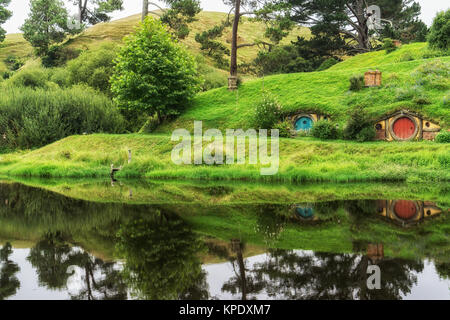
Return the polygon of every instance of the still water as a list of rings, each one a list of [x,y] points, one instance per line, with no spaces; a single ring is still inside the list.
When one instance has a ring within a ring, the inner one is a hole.
[[[448,202],[439,201],[392,199],[367,199],[287,203],[241,204],[129,204],[122,202],[84,201],[60,193],[15,183],[2,183],[0,189],[0,299],[363,299],[450,299],[450,259]],[[370,289],[368,283],[370,266],[378,266],[380,273],[380,289]]]

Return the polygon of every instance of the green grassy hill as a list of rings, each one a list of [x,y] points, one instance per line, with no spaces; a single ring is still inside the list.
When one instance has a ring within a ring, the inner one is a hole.
[[[430,58],[434,53],[427,49],[427,43],[417,43],[405,46],[389,55],[384,50],[360,55],[348,59],[325,71],[308,73],[282,74],[245,82],[237,92],[231,92],[224,88],[215,89],[198,95],[192,107],[188,108],[175,122],[166,124],[159,128],[158,132],[169,132],[175,127],[192,128],[194,120],[204,120],[204,127],[224,129],[229,128],[248,128],[252,126],[252,119],[256,103],[260,100],[263,91],[268,91],[276,97],[286,112],[295,111],[316,112],[329,115],[337,122],[344,123],[352,107],[358,105],[363,105],[370,114],[375,118],[403,109],[408,109],[422,114],[426,117],[437,122],[444,128],[450,127],[450,56]],[[349,77],[376,68],[383,72],[383,85],[379,88],[366,88],[359,92],[349,92]]]
[[[134,15],[129,17],[105,23],[100,23],[89,28],[79,35],[67,40],[66,46],[70,48],[83,50],[94,49],[108,42],[121,44],[123,38],[133,32],[135,27],[140,21],[141,15]],[[3,44],[0,44],[0,72],[6,71],[6,67],[3,60],[10,55],[14,55],[24,60],[29,61],[33,61],[32,49],[28,42],[24,40],[22,34],[9,34]],[[216,12],[201,12],[198,16],[198,20],[194,22],[190,25],[191,31],[188,37],[182,41],[191,53],[196,54],[201,54],[200,46],[195,40],[195,35],[200,32],[210,28],[226,18],[227,14]],[[263,40],[265,27],[262,23],[251,21],[244,17],[239,29],[239,43],[251,43],[257,40]],[[256,50],[252,47],[245,47],[239,50],[239,63],[250,63],[256,56]],[[308,37],[310,33],[308,28],[300,28],[293,31],[283,42],[288,43],[301,35]],[[221,39],[222,43],[229,45],[231,41],[231,28],[227,29]],[[214,61],[206,59],[209,64],[214,65]]]

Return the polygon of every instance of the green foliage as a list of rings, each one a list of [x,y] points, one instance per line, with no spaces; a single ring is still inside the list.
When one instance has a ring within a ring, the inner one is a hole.
[[[219,71],[215,68],[207,64],[204,57],[201,55],[197,55],[196,58],[198,74],[203,79],[202,87],[202,91],[206,91],[217,88],[227,86],[228,81],[227,76],[225,73]]]
[[[271,51],[260,51],[257,57],[254,61],[254,63],[257,68],[261,72],[266,75],[272,74],[283,73],[309,72],[314,71],[314,66],[313,62],[307,60],[300,56],[295,46],[291,45],[286,46],[277,47]]]
[[[10,71],[16,71],[21,68],[24,64],[23,60],[19,58],[14,55],[9,55],[4,61]]]
[[[365,85],[364,79],[364,75],[353,75],[350,79],[350,86],[349,90],[352,91],[359,91],[363,89]]]
[[[382,49],[387,51],[385,52],[388,54],[397,50],[397,46],[395,45],[393,40],[389,38],[385,38],[383,41],[383,44]]]
[[[220,68],[224,68],[228,67],[229,63],[226,57],[230,55],[230,49],[228,48],[217,39],[221,37],[223,33],[225,28],[229,26],[229,21],[224,21],[219,25],[213,26],[211,29],[204,31],[195,35],[195,41],[201,45],[200,49],[204,52],[216,62],[216,66]]]
[[[329,58],[323,62],[316,71],[322,71],[326,70],[330,68],[334,65],[340,62],[335,58]]]
[[[108,22],[111,18],[108,14],[114,11],[118,10],[122,10],[123,0],[71,0],[76,7],[81,7],[81,23],[87,24],[94,25],[101,22]]]
[[[257,128],[262,129],[272,129],[277,124],[280,119],[281,115],[281,107],[274,97],[267,93],[263,93],[263,97],[261,101],[257,103],[254,115],[254,124]]]
[[[200,2],[197,0],[164,0],[165,3],[169,5],[169,9],[165,11],[161,17],[161,21],[169,27],[175,37],[179,39],[184,39],[188,36],[190,32],[189,28],[189,24],[197,20],[196,19],[195,16],[201,12]]]
[[[42,61],[42,65],[47,68],[50,68],[64,65],[68,61],[76,58],[81,52],[81,50],[75,50],[64,46],[58,45],[53,45],[49,47],[47,52],[43,55],[41,59]]]
[[[0,130],[6,137],[0,141],[2,148],[33,148],[45,145],[74,134],[105,132],[115,133],[123,131],[124,122],[116,107],[106,97],[96,94],[93,90],[86,87],[75,87],[67,90],[57,89],[3,88],[0,95]]]
[[[0,0],[0,26],[4,23],[12,16],[12,12],[6,9],[6,7],[10,4],[11,0]],[[0,27],[0,43],[4,41],[6,33],[6,32],[7,31]]]
[[[98,49],[83,52],[78,58],[70,61],[67,65],[68,79],[69,83],[73,85],[78,84],[84,84],[109,95],[111,94],[110,89],[110,84],[109,80],[112,75],[114,67],[114,60],[117,55],[118,48],[113,45],[103,45]]]
[[[312,132],[312,136],[318,138],[322,140],[329,140],[336,139],[340,136],[336,127],[336,124],[330,121],[325,120],[321,120],[317,122],[313,125]]]
[[[51,86],[49,82],[49,72],[44,69],[40,68],[28,68],[15,73],[5,84],[10,85],[16,87],[27,87],[35,89],[36,88],[47,88]]]
[[[450,143],[450,132],[448,131],[442,131],[436,136],[435,141],[439,143]]]
[[[438,13],[434,20],[429,33],[428,40],[431,47],[439,49],[446,50],[450,49],[450,9],[449,9],[444,12],[444,11]]]
[[[294,129],[292,124],[290,121],[284,120],[286,121],[278,122],[274,127],[274,129],[278,129],[279,131],[279,137],[288,138],[292,137],[292,132]]]
[[[356,141],[361,142],[365,142],[374,140],[376,136],[376,132],[374,127],[370,124],[369,123],[359,131],[356,136]]]
[[[65,68],[54,68],[51,73],[50,80],[51,82],[55,83],[61,88],[65,88],[71,86],[70,79],[69,80],[70,75],[69,71]]]
[[[360,142],[373,140],[375,136],[375,130],[372,119],[368,115],[364,108],[360,106],[356,106],[351,112],[348,120],[343,132],[344,139],[351,140],[356,140]],[[371,132],[371,131],[373,131],[373,136]]]
[[[62,42],[69,32],[67,24],[68,18],[68,14],[61,0],[31,0],[31,7],[29,15],[21,29],[24,34],[24,38],[35,48],[38,55],[45,55],[48,53],[50,45]]]
[[[176,115],[188,105],[200,88],[200,81],[197,73],[195,61],[182,47],[172,40],[171,36],[160,21],[147,17],[145,21],[137,28],[134,34],[126,38],[124,48],[120,51],[111,81],[111,89],[120,108],[126,110],[133,110],[149,114],[157,113],[160,120],[169,116]]]

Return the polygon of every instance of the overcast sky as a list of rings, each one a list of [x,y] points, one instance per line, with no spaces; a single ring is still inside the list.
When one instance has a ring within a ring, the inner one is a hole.
[[[26,18],[29,10],[29,0],[13,0],[8,9],[14,12],[11,19],[6,22],[3,26],[7,31],[9,33],[15,33],[20,32],[19,29]],[[426,24],[430,26],[434,17],[437,12],[450,8],[450,3],[446,0],[416,0],[422,5],[422,13],[421,18]],[[123,11],[112,13],[113,19],[126,17],[140,12],[142,7],[142,0],[124,0],[124,9]],[[203,10],[208,11],[216,11],[227,12],[227,9],[221,0],[201,0]],[[76,12],[75,8],[70,6],[71,0],[64,0],[68,7],[72,8],[73,12]]]

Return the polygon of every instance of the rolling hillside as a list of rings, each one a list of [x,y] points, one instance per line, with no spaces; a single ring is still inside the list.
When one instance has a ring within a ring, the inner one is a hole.
[[[107,42],[121,43],[123,38],[133,32],[134,28],[140,21],[141,15],[134,15],[129,17],[105,23],[101,23],[89,28],[79,35],[67,40],[66,45],[70,48],[86,50],[98,47]],[[191,24],[191,31],[188,37],[182,41],[193,54],[197,54],[201,53],[200,46],[195,40],[196,33],[209,29],[216,24],[226,18],[227,14],[216,12],[201,12],[198,16],[198,20]],[[31,46],[24,40],[22,34],[8,34],[4,43],[0,45],[0,72],[5,71],[6,67],[3,60],[10,55],[14,55],[25,60],[33,59],[32,50]],[[239,43],[251,43],[255,41],[264,39],[264,30],[265,26],[261,23],[252,21],[244,17],[239,29]],[[239,50],[239,63],[250,62],[256,57],[256,51],[251,47],[245,47]],[[284,41],[284,44],[296,39],[298,35],[309,36],[309,30],[306,28],[301,28],[293,31]],[[229,45],[231,38],[231,29],[225,31],[221,41],[225,44]],[[213,61],[209,60],[209,64],[214,65]]]
[[[260,101],[263,90],[269,92],[276,97],[286,112],[294,111],[315,112],[328,115],[337,123],[344,123],[352,107],[361,104],[375,118],[403,109],[415,111],[436,122],[446,129],[450,126],[450,56],[425,58],[435,53],[428,50],[426,43],[405,45],[394,53],[386,54],[385,50],[359,55],[348,59],[325,71],[308,73],[282,74],[245,82],[237,92],[231,92],[224,88],[215,89],[198,95],[192,107],[188,108],[175,122],[165,124],[158,129],[159,132],[169,132],[175,127],[191,128],[194,120],[203,120],[205,128],[248,128],[252,126],[252,119],[256,103]],[[349,92],[349,78],[356,74],[362,74],[371,69],[378,69],[383,72],[383,85],[378,88],[366,88],[358,92]]]

